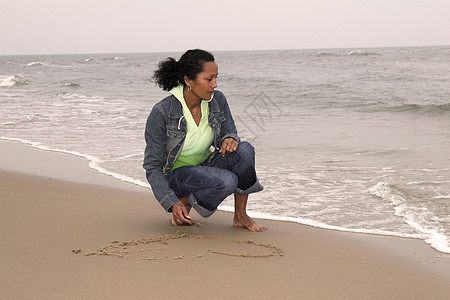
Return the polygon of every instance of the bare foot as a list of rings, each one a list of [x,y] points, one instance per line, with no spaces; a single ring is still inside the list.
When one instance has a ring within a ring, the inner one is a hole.
[[[233,222],[233,226],[238,227],[244,227],[254,232],[262,232],[267,230],[267,228],[263,226],[258,225],[257,223],[246,214],[240,215],[235,214],[234,217]]]
[[[248,197],[248,195],[239,195],[235,193],[234,195],[235,201],[235,210],[233,222],[233,226],[238,227],[244,227],[254,232],[262,232],[267,230],[267,228],[263,226],[258,225],[255,221],[248,216],[246,212],[246,208]]]

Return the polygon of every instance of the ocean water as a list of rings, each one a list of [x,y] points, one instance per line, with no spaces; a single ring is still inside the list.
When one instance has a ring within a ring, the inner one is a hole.
[[[437,251],[450,254],[450,46],[428,47],[215,52],[219,69],[219,89],[227,96],[240,136],[255,145],[257,156],[257,173],[266,190],[250,196],[249,211],[252,216],[300,223],[330,229],[422,239]],[[158,62],[169,56],[179,57],[182,53],[143,53],[139,54],[98,54],[31,56],[0,56],[0,139],[18,141],[38,148],[69,153],[87,158],[92,168],[121,180],[148,187],[142,167],[145,121],[153,105],[168,94],[148,81]],[[233,202],[231,197],[220,206],[222,210],[232,210]]]

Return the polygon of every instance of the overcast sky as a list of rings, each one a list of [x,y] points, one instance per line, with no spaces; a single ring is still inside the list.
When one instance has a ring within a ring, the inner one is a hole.
[[[227,50],[300,49],[309,48],[352,48],[398,46],[450,45],[450,0],[275,0],[271,1],[233,0],[81,0],[0,0],[0,54],[114,53],[133,52],[162,52],[183,51],[190,48],[204,48],[212,51]]]

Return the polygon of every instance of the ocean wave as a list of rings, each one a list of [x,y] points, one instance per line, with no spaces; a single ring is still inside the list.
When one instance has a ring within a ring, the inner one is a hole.
[[[10,121],[6,122],[0,122],[0,127],[5,126],[12,126],[16,124],[16,122],[13,122]]]
[[[119,157],[115,159],[114,160],[114,161],[118,161],[132,158],[141,157],[142,157],[142,153],[141,151],[139,152],[134,154],[130,154]]]
[[[368,190],[368,192],[391,203],[394,207],[395,215],[402,217],[407,224],[416,230],[426,235],[425,242],[431,245],[435,249],[441,252],[450,254],[450,244],[448,238],[438,230],[435,228],[425,228],[425,226],[419,223],[418,219],[422,217],[419,215],[424,213],[413,210],[415,209],[408,204],[408,201],[402,193],[393,186],[390,185],[383,182],[379,182]]]
[[[321,52],[323,51],[315,53],[315,56],[321,57],[326,56],[334,56],[338,55],[338,54],[331,52]]]
[[[70,93],[58,92],[57,96],[58,98],[69,99],[78,99],[82,97],[83,95],[72,93]]]
[[[69,87],[73,87],[77,88],[75,87],[80,87],[80,84],[78,84],[74,82],[66,82],[65,81],[64,86]]]
[[[67,65],[53,64],[55,63],[47,62],[36,61],[29,63],[25,66],[30,67],[58,67],[65,68],[69,68],[72,66]]]
[[[450,103],[445,103],[447,104],[442,104],[438,105],[434,104],[423,105],[415,104],[410,104],[393,107],[394,110],[401,111],[412,111],[416,112],[435,113],[443,113],[450,112]]]
[[[87,57],[89,58],[86,58],[82,60],[77,60],[76,62],[78,63],[85,64],[98,63],[99,61],[99,59],[97,58],[93,58]]]
[[[382,54],[375,52],[366,51],[359,49],[357,49],[346,52],[339,51],[335,49],[331,49],[330,51],[325,50],[309,54],[314,57],[332,57],[353,56],[379,56]]]
[[[413,181],[411,182],[407,182],[406,185],[416,185],[414,186],[421,185],[428,185],[426,186],[433,185],[440,185],[448,183],[450,183],[450,181]]]
[[[450,103],[445,103],[447,104],[428,104],[424,105],[416,104],[408,104],[397,106],[392,107],[391,109],[396,111],[417,112],[429,114],[434,114],[449,113],[450,111]]]
[[[350,228],[332,225],[306,218],[292,217],[275,216],[271,214],[252,211],[250,207],[247,212],[250,217],[254,218],[270,220],[296,223],[313,227],[344,232],[355,233],[369,234],[387,236],[391,236],[404,238],[421,239],[426,239],[425,235],[421,234],[413,234],[401,233],[383,230],[371,229],[362,229]],[[234,212],[234,206],[220,205],[218,210],[230,212]]]
[[[28,63],[27,65],[28,67],[39,66],[50,66],[51,64],[47,62],[44,62],[36,61],[34,62]]]
[[[57,97],[60,98],[68,100],[82,100],[85,102],[99,102],[103,100],[104,100],[104,98],[100,96],[89,96],[82,94],[72,93],[58,92]]]
[[[444,195],[434,196],[433,199],[450,199],[450,194],[446,195]]]
[[[0,66],[1,64],[14,65],[20,65],[16,62],[12,61],[0,61]]]
[[[25,75],[21,74],[17,75],[12,75],[0,80],[0,86],[3,87],[11,87],[17,85],[21,85],[28,84],[29,82],[29,81]]]
[[[380,54],[373,52],[364,51],[359,49],[355,49],[357,50],[353,50],[347,53],[347,55],[364,56],[376,56],[380,55]]]
[[[450,113],[450,102],[445,104],[403,104],[392,106],[385,106],[387,105],[380,106],[369,106],[370,111],[375,112],[383,112],[406,113],[412,113],[426,115],[435,115],[446,114]]]
[[[123,58],[118,56],[114,56],[114,57],[103,58],[103,60],[107,61],[110,60],[119,61],[117,60],[122,60]]]
[[[337,100],[332,100],[326,99],[326,101],[317,101],[310,106],[315,109],[323,109],[346,108],[358,111],[365,112],[376,113],[381,112],[409,114],[414,114],[426,116],[445,115],[450,113],[450,103],[431,103],[427,104],[407,103],[395,103],[394,101],[390,103],[386,101],[368,101],[364,99],[360,100],[356,99],[344,100],[341,99]],[[326,91],[329,91],[334,93],[338,93],[343,89],[338,86],[336,86],[329,84],[320,84],[313,87]]]

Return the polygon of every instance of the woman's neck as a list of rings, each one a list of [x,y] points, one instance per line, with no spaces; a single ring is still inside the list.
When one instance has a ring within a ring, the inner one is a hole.
[[[191,91],[190,92],[186,86],[185,85],[183,92],[183,96],[187,106],[188,106],[189,110],[191,110],[201,105],[202,99],[196,95]]]

